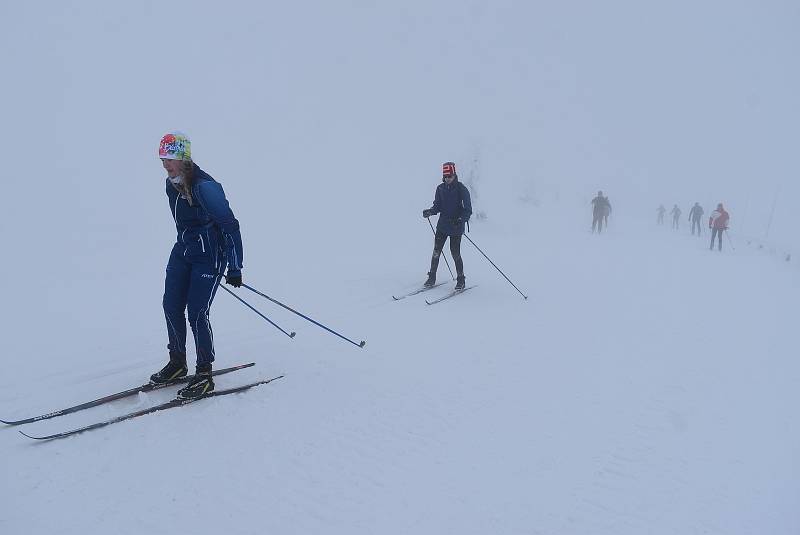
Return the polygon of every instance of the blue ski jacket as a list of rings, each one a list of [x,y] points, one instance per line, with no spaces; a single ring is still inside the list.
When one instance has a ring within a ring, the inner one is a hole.
[[[463,235],[465,228],[465,224],[469,219],[472,213],[471,200],[469,190],[456,178],[450,185],[443,181],[436,189],[434,201],[431,210],[431,214],[440,214],[437,225],[437,230],[450,236]]]
[[[243,265],[243,249],[239,223],[231,210],[222,186],[194,163],[192,194],[191,202],[166,178],[166,191],[177,232],[177,240],[176,247],[183,248],[183,256],[190,262],[205,262],[221,268],[223,259],[227,266],[227,276],[240,276]]]

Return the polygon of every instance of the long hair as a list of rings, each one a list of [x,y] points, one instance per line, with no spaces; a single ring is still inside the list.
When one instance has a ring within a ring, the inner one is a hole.
[[[181,175],[183,179],[181,186],[181,191],[188,201],[191,207],[193,205],[192,190],[193,186],[194,162],[190,159],[184,160],[181,171]]]

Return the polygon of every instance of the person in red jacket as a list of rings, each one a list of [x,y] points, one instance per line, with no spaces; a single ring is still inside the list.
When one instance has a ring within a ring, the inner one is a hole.
[[[730,217],[728,213],[724,208],[722,203],[719,203],[716,209],[712,213],[709,219],[709,227],[712,231],[711,242],[709,249],[713,251],[714,241],[718,236],[718,247],[721,252],[722,248],[722,235],[724,231],[728,229]]]

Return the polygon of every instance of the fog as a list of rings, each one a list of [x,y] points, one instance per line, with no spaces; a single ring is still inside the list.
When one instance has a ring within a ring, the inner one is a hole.
[[[281,339],[225,294],[217,299],[212,317],[226,365],[238,354],[294,381],[242,409],[256,423],[255,449],[237,441],[238,468],[254,477],[243,488],[271,492],[280,512],[268,527],[318,533],[328,522],[345,533],[358,505],[374,506],[373,515],[407,513],[407,533],[495,529],[475,504],[496,503],[483,482],[427,518],[429,503],[401,502],[421,483],[451,493],[447,455],[392,471],[379,452],[411,453],[448,446],[455,435],[466,445],[458,468],[476,457],[508,460],[511,475],[529,451],[507,452],[485,437],[473,444],[470,418],[484,410],[482,424],[525,434],[518,443],[546,453],[517,483],[516,498],[533,488],[554,507],[539,525],[545,532],[642,533],[735,532],[761,528],[759,514],[769,512],[772,532],[797,526],[789,447],[798,444],[787,386],[798,371],[788,360],[797,264],[771,263],[743,245],[756,239],[800,258],[795,216],[800,80],[800,3],[788,1],[409,1],[397,2],[3,2],[0,6],[0,88],[4,269],[2,409],[20,415],[136,384],[155,370],[165,355],[161,307],[164,263],[175,237],[156,148],[164,132],[181,129],[191,137],[193,160],[221,182],[243,229],[245,279],[369,344],[359,355],[299,326],[296,342]],[[390,294],[422,282],[430,258],[431,234],[420,212],[430,206],[443,162],[452,160],[472,185],[476,212],[488,214],[470,234],[533,298],[524,303],[476,252],[466,258],[468,279],[481,287],[434,313],[417,299],[389,309]],[[156,418],[99,442],[67,441],[69,459],[54,469],[50,449],[21,447],[15,432],[0,433],[7,452],[19,460],[0,495],[19,500],[9,527],[25,526],[24,514],[67,489],[76,473],[99,500],[110,472],[125,479],[158,462],[133,446],[162,434]],[[707,256],[707,243],[655,227],[656,207],[679,205],[685,219],[694,201],[709,211],[722,201],[731,214],[730,234],[738,254]],[[781,452],[763,451],[755,438],[705,470],[705,441],[736,442],[724,414],[729,396],[756,428],[760,411],[775,415],[758,429]],[[662,448],[646,476],[610,496],[593,477],[631,446]],[[644,437],[621,432],[664,416],[683,433],[682,417],[707,434],[676,455],[663,428]],[[590,199],[603,189],[614,207],[609,234],[592,237]],[[512,415],[497,421],[495,413],[551,403],[572,416],[518,414],[542,424],[519,431]],[[752,401],[737,397],[748,385],[754,353],[774,365]],[[710,377],[725,358],[713,351],[721,343],[746,365],[732,370],[719,393]],[[237,412],[220,402],[210,414],[232,422],[213,438],[221,448],[238,435]],[[376,487],[395,491],[396,503],[362,482],[338,489],[351,470],[378,473]],[[315,428],[335,433],[333,422],[352,432],[325,455]],[[519,530],[535,511],[522,501],[499,527]],[[84,519],[129,519],[132,534],[143,526],[104,501],[106,516],[88,507]],[[708,299],[723,303],[737,330],[719,316],[706,326]],[[183,448],[180,416],[171,416],[175,434],[162,437],[169,448]],[[269,477],[292,479],[295,467],[302,476],[285,497]],[[575,495],[605,506],[596,526],[591,504],[572,509]],[[504,378],[536,377],[538,390],[517,382],[506,397]],[[629,525],[615,517],[616,508],[645,512]],[[591,304],[611,303],[605,323],[598,323]],[[186,455],[187,466],[208,459],[196,444]],[[450,373],[463,374],[454,391],[442,392]],[[143,508],[161,502],[137,486]],[[773,459],[768,475],[755,476],[761,458]],[[130,457],[129,472],[114,463],[120,450]],[[365,520],[361,532],[392,532]],[[694,499],[713,501],[708,511],[694,511]],[[229,489],[240,505],[258,498]],[[325,489],[347,502],[334,509]],[[277,462],[266,461],[260,446],[267,443]],[[457,325],[454,347],[442,333]],[[566,444],[575,465],[558,459]],[[384,422],[388,413],[398,424],[389,432]],[[425,481],[425,469],[446,473]],[[86,453],[101,452],[97,469]],[[705,338],[730,329],[730,339]],[[675,353],[686,359],[668,368]],[[31,383],[49,392],[29,393]]]
[[[790,200],[797,192],[793,179],[800,82],[795,60],[800,7],[794,2],[559,2],[407,2],[395,3],[365,2],[297,2],[293,4],[136,2],[122,10],[103,2],[5,3],[2,9],[3,72],[3,160],[15,194],[24,198],[29,180],[47,184],[52,195],[96,189],[100,179],[137,205],[151,198],[146,183],[160,175],[151,146],[162,131],[179,127],[192,135],[201,164],[268,183],[341,183],[345,177],[359,186],[347,210],[370,204],[370,183],[389,182],[393,191],[418,197],[440,161],[466,159],[479,149],[485,177],[503,191],[514,187],[515,180],[532,180],[584,196],[601,187],[630,211],[652,212],[658,203],[727,202],[735,222],[747,211],[748,231],[763,232],[776,190],[781,198],[772,232],[789,240]],[[30,168],[31,151],[48,159],[46,169]]]

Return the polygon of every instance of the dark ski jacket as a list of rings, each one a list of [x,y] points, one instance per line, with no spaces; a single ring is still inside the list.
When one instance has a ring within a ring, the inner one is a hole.
[[[599,195],[593,198],[591,202],[593,206],[593,215],[596,217],[601,217],[609,215],[611,211],[611,205],[607,197]]]
[[[470,194],[467,188],[457,178],[449,185],[443,180],[437,187],[433,204],[430,210],[432,215],[440,214],[437,225],[437,231],[452,236],[463,235],[465,228],[465,224],[471,216],[472,210]]]
[[[239,276],[243,267],[243,249],[239,223],[229,206],[222,186],[194,163],[191,205],[187,198],[166,178],[166,191],[177,232],[177,246],[183,247],[183,256],[190,262],[205,262],[218,266],[227,261],[227,276]]]
[[[696,221],[700,221],[702,216],[703,216],[704,212],[702,207],[698,205],[694,205],[691,209],[689,215],[690,220]]]

